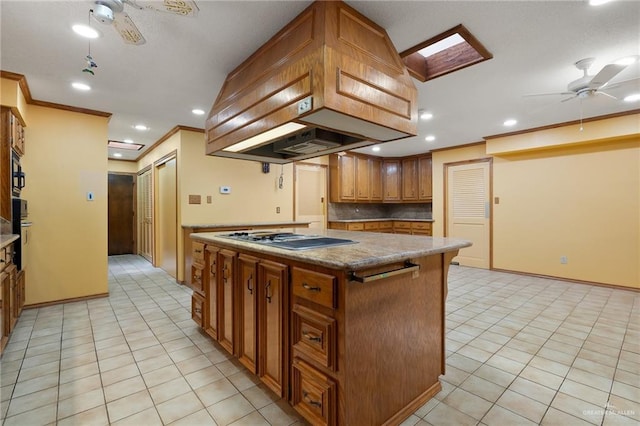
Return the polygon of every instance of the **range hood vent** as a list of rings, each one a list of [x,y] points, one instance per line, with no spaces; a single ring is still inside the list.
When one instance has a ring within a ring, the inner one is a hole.
[[[206,154],[266,162],[285,163],[417,135],[417,91],[410,75],[384,29],[341,1],[316,1],[228,75],[206,121]]]

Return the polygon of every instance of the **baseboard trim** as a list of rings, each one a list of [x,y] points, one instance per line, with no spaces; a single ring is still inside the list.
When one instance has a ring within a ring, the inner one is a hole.
[[[567,282],[579,284],[610,288],[615,289],[632,291],[636,292],[640,292],[640,288],[629,287],[625,286],[581,280],[540,274],[530,273],[518,271],[503,269],[495,268],[491,268],[492,271],[510,273],[514,274],[539,278],[550,279]]]
[[[27,309],[40,308],[55,305],[66,303],[71,303],[75,302],[96,299],[110,296],[108,292],[107,293],[103,293],[92,295],[73,298],[63,299],[52,301],[25,305],[22,309]]]

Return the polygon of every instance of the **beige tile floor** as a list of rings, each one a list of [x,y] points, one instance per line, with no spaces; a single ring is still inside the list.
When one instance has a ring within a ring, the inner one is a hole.
[[[196,328],[190,317],[190,291],[138,256],[118,256],[109,258],[109,297],[24,311],[1,359],[1,419],[5,425],[160,425],[275,425],[304,424],[297,414]],[[402,425],[640,425],[640,293],[454,266],[450,269],[447,308],[447,373],[442,378],[443,390],[406,420]]]

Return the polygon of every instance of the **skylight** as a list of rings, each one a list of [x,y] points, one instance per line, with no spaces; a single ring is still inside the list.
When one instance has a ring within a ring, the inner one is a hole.
[[[464,43],[465,41],[460,34],[456,33],[422,49],[417,52],[424,57],[427,58],[443,51],[461,43]]]
[[[109,140],[108,143],[108,147],[111,148],[121,149],[128,150],[133,150],[138,151],[145,146],[143,144],[127,142],[116,141],[114,140]]]

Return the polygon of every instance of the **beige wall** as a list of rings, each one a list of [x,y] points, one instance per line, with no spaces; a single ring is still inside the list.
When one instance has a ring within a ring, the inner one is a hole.
[[[138,169],[137,162],[116,160],[109,159],[107,167],[108,167],[108,172],[121,173],[137,173]]]
[[[493,205],[493,268],[630,287],[640,289],[640,135],[623,139],[571,144],[572,132],[560,127],[553,133],[545,133],[547,148],[493,157],[493,197],[500,197],[500,203]],[[433,196],[434,236],[442,236],[444,224],[443,164],[488,157],[485,143],[468,147],[437,152],[433,153]],[[560,264],[560,256],[567,256],[568,264]],[[600,133],[607,123],[598,123]],[[580,132],[574,129],[577,137],[582,137]],[[527,135],[531,141],[536,135]],[[612,133],[617,131],[614,125]]]
[[[23,165],[27,178],[27,183],[22,196],[29,201],[29,218],[33,223],[30,234],[27,272],[26,305],[108,293],[107,266],[107,149],[106,145],[108,122],[107,118],[36,106],[28,105],[29,121],[25,131],[26,149]],[[87,192],[93,192],[95,201],[87,201]]]

